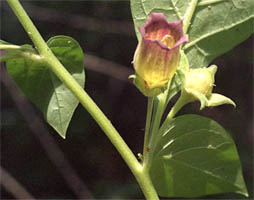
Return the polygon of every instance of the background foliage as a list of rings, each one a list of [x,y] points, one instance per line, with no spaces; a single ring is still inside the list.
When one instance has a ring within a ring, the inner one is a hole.
[[[114,148],[85,110],[79,106],[71,122],[66,140],[62,140],[45,122],[40,126],[43,116],[36,109],[26,106],[27,100],[23,98],[1,66],[1,166],[17,179],[29,191],[37,198],[74,198],[91,195],[95,198],[110,198],[115,197],[132,198],[142,198],[142,195],[131,173]],[[86,71],[86,90],[91,95],[117,128],[130,147],[137,153],[141,152],[144,132],[146,105],[146,100],[127,79],[129,74],[133,73],[131,62],[137,43],[128,1],[115,2],[111,1],[81,1],[74,2],[58,1],[25,1],[23,5],[41,33],[45,40],[55,35],[69,35],[77,40],[86,54],[84,60]],[[249,198],[253,198],[253,86],[253,60],[252,56],[253,46],[253,37],[213,62],[219,66],[216,76],[216,83],[215,92],[222,93],[231,98],[236,102],[238,108],[234,109],[228,105],[209,109],[199,112],[199,104],[189,105],[184,108],[180,114],[189,113],[200,113],[217,121],[230,132],[235,140],[243,167],[244,175],[250,196]],[[6,3],[1,1],[1,39],[16,44],[31,43],[14,15]],[[70,184],[64,176],[71,173],[64,160],[68,160],[74,170],[87,189],[83,194],[79,189],[73,190],[70,185],[82,186],[74,177]],[[60,157],[52,146],[55,142],[64,153],[63,161],[54,166],[54,160]],[[216,195],[216,198],[243,198],[235,194]],[[4,188],[1,193],[1,198],[13,198]],[[107,59],[115,63],[107,63]]]

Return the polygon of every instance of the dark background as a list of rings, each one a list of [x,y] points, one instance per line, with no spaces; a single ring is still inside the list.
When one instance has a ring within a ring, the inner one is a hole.
[[[7,181],[6,172],[13,177],[36,198],[52,199],[99,198],[144,198],[132,174],[122,159],[104,134],[82,106],[78,106],[76,110],[67,133],[67,137],[64,141],[51,127],[44,122],[42,114],[25,98],[7,74],[4,65],[1,65],[1,154],[2,182]],[[133,73],[133,67],[131,63],[137,43],[131,16],[129,1],[22,1],[25,8],[45,40],[56,35],[67,35],[73,37],[79,42],[85,53],[86,90],[113,123],[132,150],[136,154],[142,151],[142,145],[146,112],[146,100],[128,79],[129,75]],[[235,140],[242,164],[244,176],[251,199],[253,199],[253,36],[231,51],[212,62],[219,66],[216,76],[216,86],[214,91],[229,97],[235,101],[237,105],[236,109],[229,105],[225,105],[200,111],[198,103],[188,105],[181,110],[179,115],[186,113],[194,113],[209,117],[217,121],[227,129]],[[0,1],[1,11],[1,39],[14,44],[32,44],[29,38],[5,1]],[[243,198],[245,197],[235,194],[224,194],[200,198]],[[1,199],[15,198],[6,187],[1,187]]]

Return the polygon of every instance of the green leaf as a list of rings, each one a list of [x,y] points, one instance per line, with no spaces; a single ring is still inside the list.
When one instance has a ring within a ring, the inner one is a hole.
[[[172,120],[169,124],[158,144],[155,150],[155,154],[152,163],[151,171],[150,172],[153,183],[160,196],[165,197],[195,197],[220,193],[233,192],[248,196],[248,193],[243,179],[240,161],[237,152],[234,142],[228,133],[216,122],[210,119],[196,115],[183,115]]]
[[[68,126],[73,114],[78,104],[78,101],[72,93],[50,70],[43,62],[38,62],[25,58],[18,58],[7,61],[7,68],[9,73],[28,98],[42,111],[47,122],[59,133],[61,137],[65,138]],[[52,51],[69,72],[82,87],[84,87],[85,77],[83,63],[83,51],[77,42],[69,36],[57,36],[50,39],[47,43]]]
[[[184,49],[188,57],[192,67],[200,67],[207,66],[212,60],[226,52],[230,50],[238,44],[239,44],[249,37],[253,32],[254,0],[225,0],[209,5],[203,6],[199,6],[197,9],[188,33],[190,38],[190,42],[185,45]]]
[[[196,8],[187,34],[189,35],[189,42],[185,44],[184,48],[183,48],[189,60],[190,66],[192,68],[206,67],[212,60],[228,51],[249,37],[253,32],[254,2],[253,0],[201,0]],[[138,26],[143,26],[151,12],[163,12],[169,21],[182,20],[185,13],[190,4],[191,0],[160,0],[156,1],[152,0],[131,0],[131,7],[136,33],[139,40],[140,38],[140,34],[138,30]]]

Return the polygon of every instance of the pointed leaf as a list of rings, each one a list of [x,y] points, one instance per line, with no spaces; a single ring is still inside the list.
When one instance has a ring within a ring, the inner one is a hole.
[[[9,73],[28,98],[42,111],[47,122],[59,133],[61,137],[65,138],[67,129],[75,109],[78,105],[78,101],[72,93],[50,70],[44,63],[37,62],[23,58],[18,58],[7,61],[7,67]],[[82,87],[84,86],[85,78],[83,64],[83,51],[77,42],[70,37],[64,36],[57,36],[50,39],[47,43],[48,45],[56,56]]]
[[[220,193],[233,192],[248,196],[245,184],[243,179],[240,161],[237,152],[234,142],[228,133],[216,122],[210,119],[196,115],[185,115],[173,119],[165,130],[156,148],[153,160],[150,174],[154,185],[160,196],[165,197],[196,197],[200,196]]]
[[[253,34],[254,0],[232,0],[210,1],[216,3],[205,4],[205,2],[210,2],[206,0],[202,0],[197,8],[191,25],[188,33],[190,38],[190,42],[183,47],[189,59],[192,68],[204,67],[209,65],[210,62],[220,55],[221,55],[230,50],[245,40]]]

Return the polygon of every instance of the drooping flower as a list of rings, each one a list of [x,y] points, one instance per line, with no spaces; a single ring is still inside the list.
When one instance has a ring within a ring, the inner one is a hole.
[[[182,25],[182,21],[178,21],[168,22],[165,16],[161,13],[152,13],[143,27],[138,27],[142,37],[138,44],[133,60],[135,72],[134,83],[144,95],[149,96],[155,96],[162,92],[165,88],[168,82],[174,75],[178,65],[179,55],[179,49],[182,44],[188,41],[188,36],[183,34]]]

